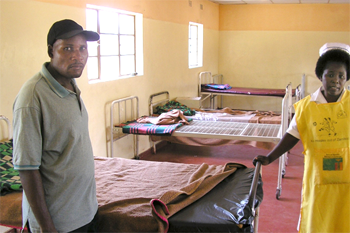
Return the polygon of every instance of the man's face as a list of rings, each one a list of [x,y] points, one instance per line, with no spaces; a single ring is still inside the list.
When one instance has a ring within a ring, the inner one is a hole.
[[[50,49],[49,45],[49,55],[51,59],[51,66],[58,72],[61,77],[71,79],[80,77],[82,73],[88,58],[87,44],[86,39],[83,35],[79,34],[75,36],[68,39],[58,39]]]

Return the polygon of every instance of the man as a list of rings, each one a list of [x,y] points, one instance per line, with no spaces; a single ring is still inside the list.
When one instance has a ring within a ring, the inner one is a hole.
[[[15,169],[19,171],[22,184],[24,189],[22,206],[23,226],[29,223],[30,232],[90,232],[96,227],[98,206],[96,196],[96,188],[94,174],[94,159],[88,129],[88,115],[80,95],[80,91],[76,85],[75,78],[80,78],[88,58],[87,41],[99,41],[99,35],[95,32],[83,30],[82,26],[71,20],[62,20],[53,24],[47,36],[48,54],[51,62],[44,63],[40,72],[25,83],[18,94],[13,107],[14,145],[14,156],[13,161]]]

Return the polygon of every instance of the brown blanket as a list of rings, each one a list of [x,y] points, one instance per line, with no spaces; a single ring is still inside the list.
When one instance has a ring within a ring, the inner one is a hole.
[[[13,192],[1,197],[0,198],[0,225],[16,228],[20,229],[22,226],[22,208],[21,210],[22,202],[22,192]]]
[[[97,196],[100,208],[99,212],[101,216],[101,227],[99,230],[105,232],[166,232],[168,228],[168,218],[191,203],[197,200],[208,192],[229,175],[233,173],[241,165],[233,164],[220,165],[194,164],[187,164],[160,162],[141,161],[117,158],[95,158],[97,190]]]

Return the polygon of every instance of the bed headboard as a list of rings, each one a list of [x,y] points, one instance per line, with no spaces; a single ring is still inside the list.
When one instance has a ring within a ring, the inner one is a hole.
[[[222,74],[218,74],[212,75],[211,72],[207,71],[205,71],[199,73],[198,86],[198,97],[202,98],[201,99],[200,104],[200,108],[203,108],[203,103],[206,101],[210,100],[211,95],[202,95],[202,91],[201,93],[202,88],[201,85],[204,84],[208,84],[212,83],[219,84],[223,84],[223,76]],[[220,98],[220,106],[222,106],[222,97],[218,97]],[[215,99],[214,100],[215,102]]]
[[[6,116],[2,115],[0,115],[0,121],[4,121],[6,125],[5,128],[7,127],[7,138],[0,138],[0,141],[8,140],[12,139],[12,134],[11,125],[9,120]],[[4,133],[0,134],[3,136],[6,134]]]
[[[163,91],[151,95],[149,99],[149,114],[151,117],[154,112],[155,107],[162,105],[170,101],[170,96],[168,91]]]
[[[198,97],[202,96],[201,95],[201,85],[204,84],[216,83],[217,84],[223,84],[223,76],[222,74],[218,74],[212,75],[211,72],[207,71],[204,71],[199,73],[198,86]]]
[[[113,157],[113,142],[126,136],[129,135],[122,132],[122,128],[114,126],[119,125],[128,121],[133,121],[139,118],[139,100],[137,96],[131,96],[124,98],[118,99],[111,102],[110,111],[110,131],[109,129],[110,153],[111,157]],[[134,156],[138,159],[138,136],[133,134],[134,140]]]

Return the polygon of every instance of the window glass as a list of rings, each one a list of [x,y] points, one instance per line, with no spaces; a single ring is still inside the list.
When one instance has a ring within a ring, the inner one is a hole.
[[[120,36],[120,54],[123,55],[128,55],[133,54],[135,53],[135,49],[134,36]]]
[[[98,54],[98,47],[99,45],[97,41],[93,42],[87,42],[88,46],[88,50],[89,56],[97,56]]]
[[[118,14],[115,13],[111,11],[101,10],[99,16],[100,33],[109,33],[118,34]]]
[[[87,71],[88,77],[93,77],[91,78],[97,79],[99,76],[98,69],[99,71],[98,66],[98,58],[96,57],[89,57],[88,61],[87,62]]]
[[[105,55],[118,55],[119,53],[119,48],[118,35],[114,35],[102,34],[100,36],[100,51],[102,56]]]
[[[132,61],[134,61],[135,57],[134,55],[129,55],[127,56],[122,56],[120,57],[121,61],[121,75],[126,75],[131,74],[135,72],[135,68],[134,64],[136,64]]]
[[[103,79],[108,79],[110,75],[111,76],[116,75],[114,74],[119,74],[119,57],[117,56],[107,56],[105,57],[101,57],[101,75]]]
[[[188,47],[189,55],[188,57],[189,61],[189,68],[201,67],[203,62],[203,25],[201,24],[194,23],[190,22],[189,25],[189,38],[188,43],[189,43]]]
[[[91,9],[87,9],[86,14],[86,24],[88,29],[89,27],[89,30],[95,31],[97,32],[98,31],[97,26],[97,10]]]
[[[133,35],[135,30],[135,17],[131,15],[120,14],[120,21],[124,23],[120,24],[120,34],[128,34]]]

